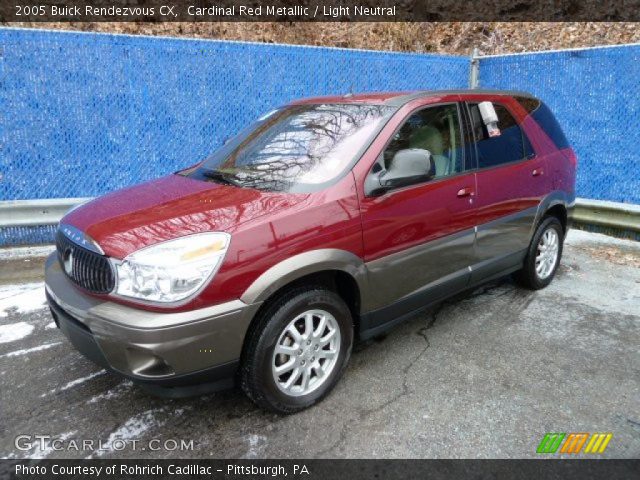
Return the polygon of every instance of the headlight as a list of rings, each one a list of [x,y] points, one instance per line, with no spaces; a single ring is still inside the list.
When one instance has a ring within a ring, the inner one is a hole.
[[[120,263],[116,265],[117,277],[116,294],[123,296],[158,302],[173,302],[181,300],[196,292],[214,273],[221,264],[229,245],[230,237],[227,233],[201,233],[187,236],[144,248],[129,255]]]

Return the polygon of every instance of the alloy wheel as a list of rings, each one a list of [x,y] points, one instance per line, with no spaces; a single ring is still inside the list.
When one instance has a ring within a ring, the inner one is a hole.
[[[535,265],[536,273],[539,279],[544,280],[550,276],[554,269],[558,260],[559,246],[559,237],[555,228],[548,228],[540,238],[537,248],[537,253],[535,261]]]
[[[340,351],[341,343],[340,329],[337,321],[331,313],[323,310],[309,310],[297,316],[286,326],[279,337],[274,350],[272,362],[272,372],[274,381],[280,390],[289,396],[301,396],[309,394],[326,382],[336,365]]]

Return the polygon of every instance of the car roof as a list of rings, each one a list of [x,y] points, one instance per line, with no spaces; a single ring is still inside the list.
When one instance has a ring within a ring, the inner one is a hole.
[[[384,104],[399,107],[415,99],[437,96],[452,95],[487,95],[493,96],[497,95],[512,96],[517,96],[529,98],[537,98],[527,92],[506,90],[474,89],[459,89],[457,90],[428,90],[412,91],[390,92],[380,92],[360,93],[356,94],[350,93],[343,95],[313,97],[309,98],[305,98],[291,102],[292,105],[307,104],[349,103],[365,103]]]

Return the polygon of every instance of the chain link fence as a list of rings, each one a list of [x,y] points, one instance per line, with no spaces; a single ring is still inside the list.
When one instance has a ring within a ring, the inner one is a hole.
[[[0,184],[0,198],[21,199],[95,196],[129,185],[164,175],[197,162],[251,121],[278,106],[300,97],[364,91],[466,87],[468,59],[452,57],[244,43],[17,30],[0,30],[0,42],[4,47],[0,96],[5,115],[0,132],[3,149],[3,178]]]
[[[162,176],[197,162],[254,119],[272,109],[299,97],[379,90],[403,90],[466,87],[469,60],[461,57],[217,41],[12,29],[0,29],[2,52],[0,59],[0,101],[3,118],[0,124],[1,171],[0,200],[9,200],[95,196],[123,187]],[[0,229],[0,245],[50,241],[52,228],[17,227]]]

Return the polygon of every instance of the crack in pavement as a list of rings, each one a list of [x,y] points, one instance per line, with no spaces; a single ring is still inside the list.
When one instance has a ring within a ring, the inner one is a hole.
[[[340,431],[339,437],[331,446],[316,453],[316,458],[327,454],[334,450],[347,441],[347,433],[352,425],[361,422],[370,416],[383,410],[403,397],[411,393],[409,385],[408,374],[411,369],[421,358],[430,347],[430,343],[426,331],[432,327],[437,320],[438,315],[446,303],[442,302],[430,311],[427,317],[427,324],[414,333],[423,338],[426,344],[411,361],[403,367],[402,372],[403,379],[401,391],[386,401],[373,408],[359,411],[356,418],[344,423]]]

